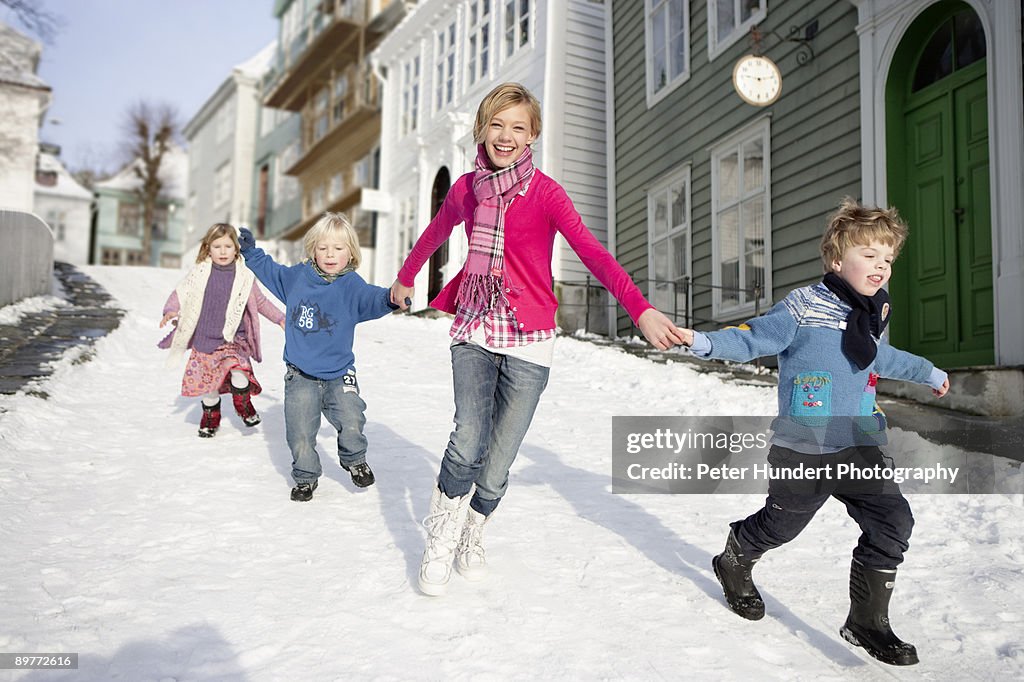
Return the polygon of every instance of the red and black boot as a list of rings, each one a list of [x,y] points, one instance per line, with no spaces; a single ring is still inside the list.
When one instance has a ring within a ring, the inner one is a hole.
[[[250,385],[240,389],[232,385],[231,388],[233,403],[237,413],[242,419],[244,424],[248,427],[253,427],[260,423],[261,419],[251,402]]]
[[[208,438],[213,437],[219,427],[221,418],[220,403],[219,398],[218,401],[214,406],[209,406],[204,403],[202,407],[203,412],[200,425],[198,432],[199,437]]]

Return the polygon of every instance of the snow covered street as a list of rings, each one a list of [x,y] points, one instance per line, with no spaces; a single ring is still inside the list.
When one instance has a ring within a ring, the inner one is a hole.
[[[224,422],[214,439],[198,439],[199,400],[180,397],[181,367],[165,368],[166,352],[158,350],[160,309],[182,272],[147,268],[83,267],[127,311],[119,329],[97,343],[93,360],[77,364],[69,353],[46,385],[47,400],[22,394],[0,397],[0,652],[78,652],[78,671],[0,671],[0,680],[433,680],[437,679],[778,680],[809,681],[883,679],[984,680],[1024,679],[1024,509],[1020,495],[909,495],[916,522],[910,550],[900,571],[890,611],[895,632],[917,647],[922,663],[909,669],[888,668],[852,648],[837,635],[847,613],[850,554],[860,532],[840,503],[829,502],[798,540],[762,558],[753,574],[768,607],[764,621],[746,622],[728,610],[709,563],[724,545],[729,522],[755,511],[764,499],[755,495],[616,495],[611,493],[611,428],[615,415],[774,414],[774,390],[729,384],[679,363],[665,365],[571,338],[559,338],[549,385],[511,475],[510,488],[484,534],[491,574],[476,585],[455,576],[446,597],[426,598],[413,587],[423,547],[422,518],[453,421],[447,321],[397,315],[358,326],[355,351],[376,485],[357,490],[336,460],[333,429],[324,421],[318,442],[325,473],[311,503],[289,501],[291,457],[284,438],[282,332],[263,320],[264,362],[255,369],[265,392],[252,400],[264,423],[247,430],[225,401]]]

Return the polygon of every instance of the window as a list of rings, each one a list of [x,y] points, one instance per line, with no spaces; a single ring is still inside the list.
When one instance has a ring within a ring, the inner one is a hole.
[[[343,173],[338,170],[331,178],[329,198],[332,201],[338,199],[344,191],[344,186]]]
[[[121,265],[121,251],[118,249],[102,248],[101,265]]]
[[[456,25],[454,20],[449,26],[436,34],[435,92],[435,111],[442,111],[445,106],[452,103],[454,92],[455,48]]]
[[[140,233],[141,216],[139,204],[121,203],[118,209],[118,226],[117,233],[125,235],[138,236]]]
[[[689,0],[646,0],[646,19],[645,30],[647,70],[647,96],[648,106],[652,105],[689,78]]]
[[[690,166],[687,166],[671,174],[652,189],[647,198],[648,216],[649,271],[652,275],[649,290],[651,303],[657,308],[678,321],[688,308],[687,301],[688,294],[685,279],[690,274]]]
[[[761,305],[766,306],[771,299],[770,198],[770,147],[769,120],[764,118],[745,131],[714,149],[712,153],[712,277],[714,285],[713,309],[716,320],[754,312],[755,290],[759,288]]]
[[[312,135],[310,146],[325,136],[329,128],[329,89],[326,87],[320,89],[314,99],[312,114]]]
[[[336,76],[334,84],[334,94],[333,119],[336,124],[344,118],[346,113],[346,102],[349,90],[348,73],[341,73]]]
[[[216,209],[226,204],[230,200],[231,192],[231,182],[232,162],[229,160],[216,169],[214,179],[213,204]]]
[[[415,208],[417,199],[413,196],[401,200],[399,205],[397,238],[395,251],[396,255],[396,271],[402,268],[406,255],[410,253],[415,243],[416,235]]]
[[[66,211],[60,211],[52,209],[47,212],[47,217],[46,221],[54,232],[56,242],[65,241],[66,237]]]
[[[486,79],[489,72],[490,40],[491,0],[472,0],[469,5],[468,24],[467,59],[467,82],[471,85],[480,80]]]
[[[168,207],[154,207],[153,220],[153,227],[152,238],[155,240],[166,240],[168,236],[169,224],[169,214]]]
[[[299,190],[298,178],[286,175],[285,171],[293,165],[298,157],[298,142],[294,141],[282,151],[275,165],[274,174],[273,208],[278,208],[286,202],[294,200],[298,196]]]
[[[125,250],[125,264],[131,266],[148,265],[148,261],[142,251],[129,251]]]
[[[234,126],[235,104],[235,98],[233,94],[228,100],[224,102],[215,115],[215,137],[217,144],[228,138],[231,134]]]
[[[709,58],[714,58],[745,35],[751,27],[763,21],[767,14],[767,0],[708,0],[708,46]]]
[[[529,42],[530,30],[531,0],[504,0],[504,32],[505,58],[511,57]]]
[[[420,66],[420,58],[418,54],[403,65],[402,82],[400,134],[404,136],[417,130]]]

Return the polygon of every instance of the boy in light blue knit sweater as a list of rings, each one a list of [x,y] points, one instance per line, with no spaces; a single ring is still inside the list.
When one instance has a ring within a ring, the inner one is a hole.
[[[833,472],[841,465],[872,468],[889,466],[877,445],[885,445],[885,417],[874,400],[878,378],[900,379],[929,385],[940,398],[949,390],[947,374],[923,358],[894,348],[881,338],[892,309],[884,287],[891,276],[891,266],[906,238],[907,228],[893,209],[868,208],[846,198],[830,221],[820,247],[826,275],[820,283],[794,290],[765,314],[742,325],[708,333],[682,330],[695,356],[745,362],[764,355],[779,356],[779,417],[775,420],[769,463],[776,468],[830,467]],[[889,627],[888,606],[897,567],[902,561],[914,522],[908,502],[894,483],[866,490],[840,483],[825,489],[815,483],[806,488],[773,478],[763,509],[732,524],[724,552],[712,561],[730,608],[743,617],[754,621],[764,616],[764,603],[750,575],[753,564],[769,550],[795,539],[830,496],[842,501],[863,532],[853,554],[850,583],[851,609],[840,635],[878,659],[897,666],[918,663],[915,646],[900,640]]]

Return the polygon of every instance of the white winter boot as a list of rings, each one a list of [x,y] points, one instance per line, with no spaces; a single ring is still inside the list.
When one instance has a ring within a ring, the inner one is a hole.
[[[453,561],[464,523],[470,495],[452,499],[447,497],[435,486],[431,499],[429,515],[424,519],[423,524],[427,532],[426,546],[418,577],[419,588],[425,595],[438,596],[444,594],[451,576]]]
[[[487,567],[484,549],[482,545],[482,537],[484,526],[489,518],[471,508],[467,512],[467,517],[456,552],[455,565],[459,573],[466,579],[470,581],[478,581],[484,578],[487,572]]]

